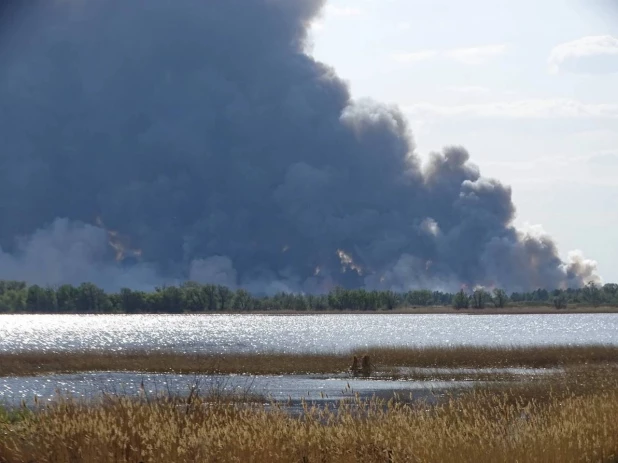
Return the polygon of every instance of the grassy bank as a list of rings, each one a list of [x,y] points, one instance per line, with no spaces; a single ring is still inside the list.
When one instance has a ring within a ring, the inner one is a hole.
[[[121,371],[214,374],[269,374],[336,373],[348,371],[351,365],[353,355],[361,356],[367,354],[374,369],[395,367],[444,368],[503,368],[507,367],[540,368],[586,364],[604,364],[618,362],[618,346],[602,345],[579,346],[486,347],[463,346],[445,347],[374,347],[360,351],[341,354],[297,354],[275,353],[251,354],[187,354],[167,352],[151,352],[139,351],[116,353],[105,351],[63,352],[29,352],[0,354],[0,376],[23,376],[50,373],[71,373],[93,371]]]
[[[105,463],[112,462],[310,462],[481,462],[514,461],[522,462],[615,461],[618,449],[618,375],[615,369],[588,367],[576,374],[566,374],[557,389],[553,379],[546,383],[522,384],[514,388],[502,387],[472,391],[430,407],[422,403],[364,401],[358,400],[342,405],[336,410],[307,407],[305,416],[293,417],[280,408],[266,409],[262,406],[208,400],[193,396],[183,399],[149,400],[145,398],[107,397],[95,402],[62,402],[35,413],[24,413],[18,422],[0,424],[0,463],[75,462]]]

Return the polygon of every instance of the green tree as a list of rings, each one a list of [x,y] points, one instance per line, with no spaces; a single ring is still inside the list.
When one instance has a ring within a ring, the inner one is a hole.
[[[77,288],[71,285],[66,284],[61,286],[56,290],[56,295],[58,308],[59,312],[72,313],[77,311],[77,301],[78,293]]]
[[[207,296],[202,286],[194,282],[187,282],[182,285],[183,301],[186,310],[193,312],[199,312],[203,311],[207,308],[208,300]]]
[[[508,298],[507,293],[503,289],[495,288],[493,291],[493,302],[496,308],[505,308],[508,302]]]
[[[469,306],[470,301],[468,296],[464,291],[462,288],[453,298],[453,305],[455,309],[461,309],[468,308]]]
[[[102,289],[91,283],[83,283],[77,287],[76,300],[76,310],[80,313],[106,313],[110,311],[110,303],[107,294]]]
[[[598,286],[594,282],[590,281],[592,282],[587,283],[582,290],[582,293],[584,301],[595,307],[601,304],[602,300],[602,293]]]
[[[218,291],[217,286],[211,284],[207,284],[202,287],[202,291],[206,300],[206,307],[208,311],[214,311],[218,310],[219,304],[219,295]]]
[[[134,291],[128,288],[121,288],[119,295],[119,307],[122,312],[130,314],[145,312],[149,309],[148,308],[147,299],[145,293],[138,291]]]
[[[4,291],[0,296],[0,312],[6,313],[21,312],[26,311],[26,305],[27,291],[24,287],[24,289],[12,289]]]
[[[345,308],[344,303],[345,305],[344,294],[345,290],[341,287],[338,286],[329,292],[328,297],[328,307],[333,310],[342,310]]]
[[[564,309],[566,309],[568,305],[568,299],[565,293],[561,292],[560,294],[554,297],[552,301],[555,308],[559,310]]]
[[[121,297],[119,293],[112,293],[107,295],[109,306],[108,311],[109,309],[109,312],[114,314],[125,313],[125,312],[122,307]]]
[[[240,311],[245,311],[251,309],[252,303],[252,297],[246,290],[242,289],[238,289],[234,295],[232,302],[232,309]]]
[[[46,311],[46,295],[45,290],[41,287],[37,285],[33,285],[28,288],[27,292],[26,303],[26,309],[30,312],[42,313]]]
[[[219,299],[220,305],[220,310],[224,311],[229,309],[231,304],[232,299],[234,294],[230,289],[224,286],[220,285],[217,288],[217,294]]]
[[[308,307],[307,301],[305,295],[301,294],[296,294],[294,298],[294,310],[297,311],[306,311]]]
[[[0,280],[0,296],[4,295],[6,292],[13,291],[24,291],[28,288],[25,282],[18,281],[14,281]]]
[[[167,286],[161,289],[161,300],[160,298],[161,311],[165,313],[182,313],[184,308],[183,291],[182,293],[181,289],[175,286]]]
[[[472,304],[473,308],[477,309],[481,309],[485,308],[486,304],[491,299],[489,293],[482,288],[478,288],[473,291],[472,298]]]
[[[381,292],[381,306],[387,310],[392,310],[398,306],[399,302],[399,296],[395,292],[388,290],[390,291],[385,291]]]
[[[409,305],[418,306],[430,306],[433,302],[433,293],[428,290],[414,290],[416,291],[411,291],[407,294],[406,301]]]
[[[609,303],[614,304],[618,304],[618,284],[612,283],[608,283],[603,286],[604,299]]]
[[[49,313],[58,313],[58,304],[56,291],[51,287],[46,287],[44,290],[44,304],[43,311]]]

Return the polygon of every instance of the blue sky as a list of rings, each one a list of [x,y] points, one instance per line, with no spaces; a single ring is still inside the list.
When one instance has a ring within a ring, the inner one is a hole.
[[[464,145],[485,176],[494,177],[513,187],[513,198],[517,208],[517,226],[540,225],[557,240],[564,259],[570,250],[581,249],[587,257],[595,259],[604,282],[618,282],[618,3],[614,0],[471,0],[464,2],[449,0],[330,0],[322,17],[312,27],[311,53],[334,67],[339,75],[349,82],[355,98],[368,97],[398,105],[407,115],[421,157],[446,145]]]

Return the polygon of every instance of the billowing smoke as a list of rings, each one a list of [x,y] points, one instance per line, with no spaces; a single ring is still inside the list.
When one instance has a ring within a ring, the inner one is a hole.
[[[451,147],[433,155],[425,166],[418,159],[406,120],[398,109],[367,100],[353,101],[348,88],[330,67],[305,54],[308,27],[324,5],[322,0],[32,0],[5,3],[0,19],[0,277],[52,284],[90,280],[108,288],[151,285],[188,279],[245,287],[257,291],[325,291],[336,285],[404,290],[419,287],[457,288],[463,285],[498,285],[513,290],[577,286],[596,277],[594,263],[575,255],[569,263],[561,261],[553,239],[541,233],[519,231],[512,226],[515,211],[509,187],[481,176],[463,147]]]

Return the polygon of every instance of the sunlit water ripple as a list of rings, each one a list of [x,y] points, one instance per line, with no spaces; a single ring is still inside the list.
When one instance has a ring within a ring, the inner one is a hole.
[[[38,377],[12,377],[0,378],[0,405],[19,405],[23,400],[32,405],[35,396],[43,403],[50,402],[58,398],[58,392],[64,397],[71,397],[76,399],[96,397],[103,393],[126,396],[136,396],[140,394],[142,384],[147,395],[153,397],[163,394],[187,394],[192,386],[197,385],[201,395],[207,395],[211,392],[234,392],[241,396],[247,393],[261,395],[265,401],[295,400],[328,401],[354,397],[357,393],[362,397],[398,391],[421,396],[431,392],[472,386],[475,382],[467,381],[416,381],[394,380],[367,380],[342,377],[320,377],[304,375],[258,376],[207,376],[143,373],[98,372],[98,373],[50,375]]]
[[[267,315],[0,315],[0,352],[12,352],[29,350],[48,351],[94,349],[125,350],[130,349],[158,349],[185,352],[340,352],[362,347],[380,345],[524,345],[618,343],[618,314],[488,315],[414,315],[376,314],[336,315],[271,316]]]

